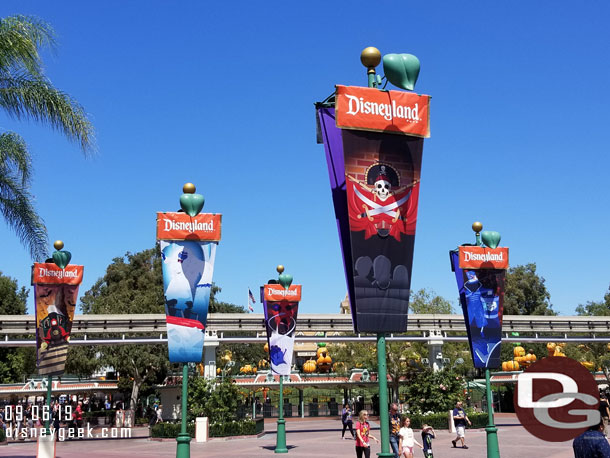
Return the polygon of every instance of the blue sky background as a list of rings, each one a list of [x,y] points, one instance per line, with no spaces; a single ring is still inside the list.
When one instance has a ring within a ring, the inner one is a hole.
[[[206,199],[205,211],[223,213],[223,239],[218,250],[214,281],[223,288],[220,299],[245,305],[248,285],[253,289],[275,275],[275,266],[281,262],[303,287],[302,313],[338,312],[346,288],[323,148],[315,142],[314,102],[329,96],[335,84],[366,85],[366,72],[359,59],[361,49],[374,44],[382,53],[407,52],[418,56],[422,65],[416,92],[431,94],[431,138],[425,141],[412,288],[431,288],[457,305],[456,284],[449,267],[448,250],[473,239],[470,223],[479,219],[487,230],[498,230],[511,250],[511,265],[536,262],[550,292],[554,309],[568,316],[579,303],[602,298],[610,282],[609,247],[605,240],[610,221],[608,184],[610,43],[607,25],[610,7],[606,2],[524,1],[502,2],[254,2],[76,1],[48,2],[6,0],[0,6],[0,15],[22,14],[38,16],[55,26],[59,44],[57,53],[44,55],[48,76],[56,86],[72,95],[85,107],[96,127],[98,156],[89,161],[60,134],[38,124],[12,121],[0,112],[0,129],[18,131],[29,144],[35,163],[33,193],[52,240],[63,239],[75,262],[86,265],[82,294],[101,276],[114,257],[152,247],[155,241],[155,211],[177,209],[183,183],[193,181]],[[31,258],[4,223],[0,223],[4,254],[0,270],[28,287]]]

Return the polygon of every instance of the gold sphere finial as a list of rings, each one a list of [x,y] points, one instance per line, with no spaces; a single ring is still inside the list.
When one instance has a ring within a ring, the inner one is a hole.
[[[381,53],[377,48],[373,47],[366,47],[361,53],[361,63],[366,67],[370,69],[375,67],[380,64],[381,58]]]
[[[278,265],[276,269],[279,274],[282,274],[284,271],[285,270],[283,265]]]
[[[183,193],[190,194],[192,194],[196,192],[196,188],[194,184],[189,182],[188,182],[184,184],[183,189]]]
[[[483,227],[482,223],[478,221],[477,221],[472,224],[472,229],[475,233],[479,233],[482,231]]]
[[[58,251],[63,249],[64,245],[63,241],[59,240],[56,240],[53,245],[56,250],[58,250]]]

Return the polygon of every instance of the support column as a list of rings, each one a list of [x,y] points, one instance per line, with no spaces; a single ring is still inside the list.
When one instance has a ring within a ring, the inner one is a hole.
[[[377,348],[378,370],[379,400],[380,432],[381,452],[377,453],[378,457],[383,458],[394,458],[394,453],[390,452],[389,435],[389,418],[387,380],[386,351],[385,335],[380,332],[377,336]]]
[[[442,334],[440,330],[431,330],[430,333],[430,340],[428,340],[429,362],[430,367],[436,372],[442,370],[444,367],[442,349],[443,345]]]
[[[299,403],[301,411],[301,418],[303,418],[305,417],[304,412],[304,394],[303,389],[299,389]]]
[[[217,376],[216,371],[217,370],[216,363],[216,351],[219,345],[219,340],[215,331],[205,337],[204,344],[204,353],[203,357],[204,371],[204,377],[207,379],[214,378]]]

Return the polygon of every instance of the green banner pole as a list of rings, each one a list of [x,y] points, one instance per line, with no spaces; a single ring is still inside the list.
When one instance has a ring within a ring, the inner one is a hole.
[[[187,409],[188,387],[188,363],[183,363],[182,386],[181,431],[177,438],[177,451],[176,458],[190,458],[190,444],[191,438],[187,431]]]
[[[386,349],[385,336],[382,332],[377,335],[378,376],[379,394],[380,435],[381,447],[381,452],[377,454],[381,458],[394,458],[394,453],[390,452],[389,441],[389,419],[387,378],[386,357]]]
[[[277,425],[276,444],[275,453],[289,453],[286,445],[286,438],[285,421],[283,417],[283,375],[279,375],[279,412],[278,416]]]
[[[53,413],[52,404],[51,406],[52,390],[52,375],[48,375],[47,378],[47,395],[46,400],[49,407],[49,413],[45,420],[45,426],[46,432],[49,436],[50,434],[50,420],[52,417]]]
[[[487,442],[487,458],[500,458],[499,446],[497,434],[497,429],[494,423],[493,406],[493,398],[491,389],[490,374],[489,368],[486,368],[485,372],[486,380],[486,389],[488,413],[488,425],[486,426]]]

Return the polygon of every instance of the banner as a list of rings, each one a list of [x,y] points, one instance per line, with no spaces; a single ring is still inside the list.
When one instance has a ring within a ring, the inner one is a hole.
[[[496,368],[501,366],[500,353],[504,293],[504,282],[505,272],[504,268],[494,268],[493,264],[488,262],[486,267],[483,263],[479,269],[461,268],[461,264],[469,266],[468,262],[464,261],[466,252],[474,253],[495,252],[497,256],[502,255],[501,265],[508,267],[508,248],[502,248],[492,249],[484,247],[464,246],[450,253],[452,269],[455,273],[472,355],[475,368]]]
[[[337,127],[345,129],[370,130],[384,132],[390,132],[428,138],[430,134],[429,117],[429,105],[430,97],[426,95],[419,95],[413,92],[391,91],[385,91],[373,88],[337,85],[336,96]]]
[[[301,285],[292,285],[286,291],[280,284],[268,284],[261,288],[261,298],[263,305],[268,341],[270,366],[273,373],[280,375],[290,375],[292,365],[294,341],[299,301],[301,297]],[[277,291],[285,290],[283,295]]]
[[[169,362],[198,362],[202,360],[205,329],[207,320],[217,241],[206,241],[209,237],[220,239],[220,229],[221,215],[200,214],[192,218],[182,213],[160,213],[157,218],[157,237],[160,241],[168,338]],[[159,228],[165,228],[165,221],[179,221],[181,225],[162,232]],[[177,238],[182,236],[183,240],[177,240]]]
[[[331,108],[318,107],[318,119],[320,134],[325,148],[331,183],[333,200],[341,242],[355,332],[406,332],[411,273],[417,216],[423,139],[415,137],[357,130],[341,130],[335,126],[335,111]]]
[[[83,266],[77,265],[69,265],[62,269],[53,263],[34,263],[32,274],[32,284],[34,288],[36,319],[37,366],[39,375],[64,375],[65,365],[72,324],[74,317],[79,287],[83,277]]]

